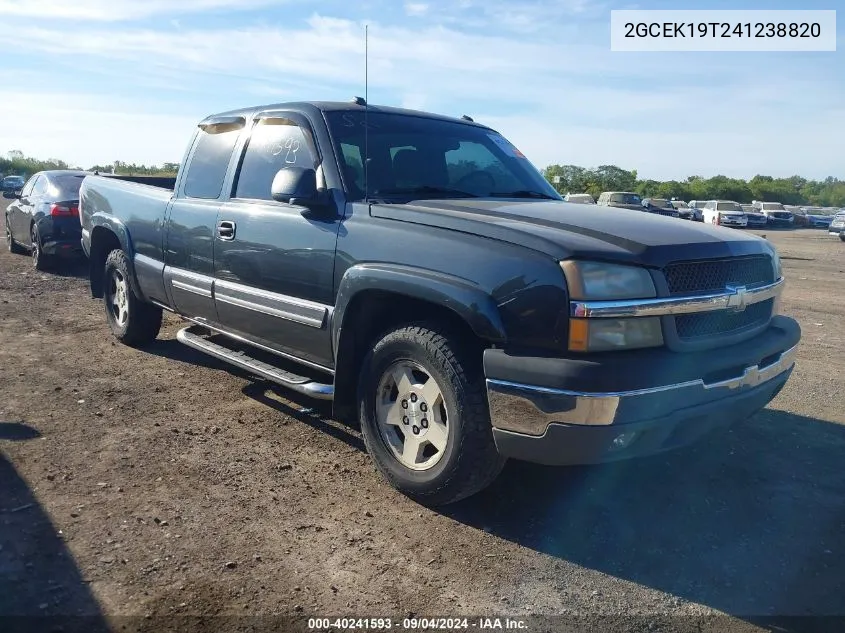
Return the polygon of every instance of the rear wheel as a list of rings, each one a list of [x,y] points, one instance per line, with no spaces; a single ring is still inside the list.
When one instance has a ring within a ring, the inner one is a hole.
[[[5,217],[5,228],[7,245],[8,251],[14,254],[25,254],[25,249],[23,248],[14,241],[11,230],[8,217]]]
[[[124,344],[135,347],[141,347],[155,340],[160,330],[162,319],[162,310],[156,306],[145,302],[135,294],[130,279],[128,258],[122,250],[113,250],[106,259],[104,274],[104,303],[107,321],[115,337]]]
[[[395,488],[424,504],[439,505],[454,502],[480,491],[495,479],[505,462],[496,450],[487,406],[483,373],[478,352],[461,343],[461,336],[434,324],[420,324],[401,327],[386,334],[376,344],[364,360],[359,381],[358,397],[360,421],[365,444],[378,469]]]
[[[51,258],[43,253],[40,235],[38,230],[37,225],[33,224],[31,228],[31,243],[30,252],[34,268],[40,271],[44,271],[48,270],[52,262]]]

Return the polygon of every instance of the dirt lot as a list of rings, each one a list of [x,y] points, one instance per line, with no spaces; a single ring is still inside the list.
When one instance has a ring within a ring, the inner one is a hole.
[[[649,459],[601,467],[556,470],[511,462],[493,487],[477,497],[437,512],[418,506],[392,490],[373,470],[357,431],[329,419],[325,409],[255,381],[175,342],[179,321],[169,316],[158,343],[144,352],[114,344],[105,324],[101,303],[90,298],[82,272],[36,273],[25,256],[0,255],[0,615],[90,615],[88,630],[108,619],[111,628],[189,625],[176,615],[263,616],[228,620],[227,630],[270,623],[280,632],[290,625],[267,616],[357,616],[566,614],[596,625],[601,616],[644,615],[600,621],[651,631],[656,617],[666,628],[677,628],[695,616],[710,616],[711,630],[753,630],[765,615],[845,615],[845,292],[845,244],[819,230],[768,233],[782,253],[788,282],[783,309],[800,320],[804,333],[796,373],[770,407],[742,426],[688,450]],[[804,630],[807,620],[782,621],[785,630]]]

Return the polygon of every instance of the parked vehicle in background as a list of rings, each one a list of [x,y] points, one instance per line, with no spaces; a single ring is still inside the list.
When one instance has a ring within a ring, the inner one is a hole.
[[[704,222],[729,227],[747,227],[747,218],[740,205],[734,201],[722,200],[712,200],[705,203],[704,214]]]
[[[4,198],[15,200],[5,210],[5,226],[7,246],[12,253],[23,253],[29,251],[36,269],[45,270],[60,257],[73,257],[82,255],[81,230],[78,211],[79,191],[83,179],[90,172],[71,170],[51,170],[36,173],[24,184],[20,191],[4,191]]]
[[[582,204],[596,204],[595,199],[589,194],[575,194],[567,193],[564,197],[564,201]]]
[[[828,230],[831,235],[839,235],[841,236],[842,232],[845,232],[845,209],[842,209],[834,215],[831,220]]]
[[[25,183],[25,179],[21,176],[17,175],[8,175],[0,180],[0,191],[5,192],[11,192],[20,191],[23,187]]]
[[[698,221],[704,221],[703,213],[707,200],[691,200],[687,203],[691,209],[693,209],[699,219]]]
[[[817,228],[828,229],[832,221],[833,215],[830,209],[815,207],[805,207],[800,209],[800,212],[805,219],[807,228]]]
[[[654,198],[646,198],[642,200],[642,205],[644,210],[650,213],[677,218],[679,217],[679,213],[674,207],[668,199]]]
[[[644,210],[642,204],[642,199],[638,194],[630,192],[603,192],[597,201],[597,206],[606,206],[618,208],[622,208],[640,211]]]
[[[671,200],[670,202],[674,209],[677,210],[680,218],[693,221],[702,221],[703,218],[701,212],[692,208],[685,202],[681,200]]]
[[[768,224],[768,218],[763,214],[754,210],[753,205],[747,204],[740,205],[740,206],[747,219],[747,228],[765,228]]]
[[[809,223],[806,212],[802,211],[800,207],[792,205],[784,205],[784,209],[793,216],[793,221],[792,226],[795,228],[804,228],[808,227]]]
[[[709,430],[745,420],[777,396],[793,370],[800,329],[795,320],[777,313],[784,281],[776,248],[759,237],[665,218],[566,204],[524,155],[493,129],[471,121],[355,103],[287,103],[232,111],[207,118],[196,127],[173,190],[96,176],[85,177],[80,196],[84,248],[90,254],[92,295],[103,298],[107,323],[117,340],[140,347],[157,338],[164,308],[174,311],[194,324],[178,332],[178,341],[302,394],[333,401],[337,418],[357,417],[367,450],[384,477],[399,490],[427,504],[449,503],[479,491],[496,477],[508,457],[549,464],[593,463],[655,453],[695,441]],[[296,362],[302,370],[283,369],[284,359]],[[467,162],[488,166],[467,173]],[[359,166],[370,163],[366,185]]]
[[[767,218],[767,222],[769,226],[778,227],[792,227],[794,224],[794,215],[785,209],[781,203],[775,202],[753,201],[752,205],[755,211],[763,213]]]

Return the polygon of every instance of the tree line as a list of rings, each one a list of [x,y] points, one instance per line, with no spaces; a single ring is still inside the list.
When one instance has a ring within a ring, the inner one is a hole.
[[[695,200],[725,199],[747,204],[753,200],[774,201],[792,205],[807,205],[827,207],[845,207],[845,180],[829,177],[822,181],[811,180],[797,176],[782,178],[758,175],[747,181],[720,175],[709,178],[691,176],[683,181],[640,180],[636,170],[626,170],[614,165],[604,165],[594,168],[553,164],[543,170],[544,177],[561,193],[589,193],[596,198],[604,191],[632,191],[644,197],[675,198],[687,201]],[[39,171],[53,169],[81,169],[60,159],[53,158],[42,160],[26,156],[17,149],[0,156],[0,175],[16,174],[28,176]],[[87,170],[110,173],[114,167],[115,173],[122,175],[176,176],[179,163],[167,162],[157,166],[116,161],[111,165],[93,165]]]
[[[39,159],[27,156],[18,150],[13,150],[0,157],[0,175],[19,175],[27,177],[40,171],[60,169],[84,169],[79,166],[71,166],[65,161],[57,158]],[[116,174],[125,175],[142,175],[170,177],[175,176],[178,170],[179,163],[167,162],[160,165],[147,165],[117,161],[108,165],[93,165],[86,171],[97,171],[111,174],[113,167]]]
[[[806,205],[826,207],[845,207],[845,180],[829,177],[822,181],[811,180],[798,176],[786,178],[774,178],[770,176],[758,175],[747,181],[720,175],[709,178],[691,176],[683,181],[672,180],[668,181],[646,180],[639,179],[636,170],[626,170],[614,165],[605,165],[594,168],[557,164],[546,167],[544,175],[560,193],[589,193],[597,198],[603,191],[627,191],[636,193],[643,197],[676,198],[686,201],[720,199],[732,200],[741,203],[749,203],[755,200],[779,202],[791,205]]]

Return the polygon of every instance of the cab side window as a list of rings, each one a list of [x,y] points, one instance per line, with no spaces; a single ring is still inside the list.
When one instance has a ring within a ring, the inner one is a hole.
[[[185,196],[190,198],[215,199],[219,197],[232,153],[243,125],[239,124],[208,125],[200,131],[196,143],[196,147],[189,163],[184,186]]]
[[[243,199],[272,200],[271,188],[274,177],[282,168],[295,166],[314,169],[317,165],[317,157],[313,149],[310,133],[289,119],[279,118],[260,119],[253,129],[241,165],[235,189],[234,197]]]

